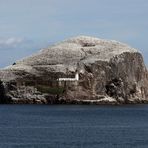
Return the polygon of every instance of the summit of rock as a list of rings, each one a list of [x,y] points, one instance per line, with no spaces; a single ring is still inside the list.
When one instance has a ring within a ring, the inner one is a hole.
[[[113,57],[117,55],[121,54],[125,52],[137,52],[137,50],[125,44],[112,40],[106,40],[93,37],[85,36],[77,36],[53,45],[47,48],[43,49],[42,49],[37,53],[31,56],[17,62],[15,66],[11,66],[8,68],[17,68],[22,65],[30,66],[45,65],[55,65],[68,64],[73,65],[73,64],[78,62],[87,63],[93,62],[101,60],[106,61],[108,61]]]

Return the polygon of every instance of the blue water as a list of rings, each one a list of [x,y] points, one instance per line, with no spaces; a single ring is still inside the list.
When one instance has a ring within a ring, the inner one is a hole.
[[[0,148],[133,148],[148,148],[148,105],[114,106],[103,106],[87,105],[89,106],[81,105],[55,105],[51,106],[45,105],[0,105]]]

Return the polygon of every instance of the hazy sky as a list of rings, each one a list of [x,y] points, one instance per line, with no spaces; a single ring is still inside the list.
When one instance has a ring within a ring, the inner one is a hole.
[[[148,33],[148,0],[0,0],[0,67],[3,67],[13,63],[17,60],[23,57],[31,54],[35,52],[41,48],[49,45],[52,43],[71,37],[81,35],[86,35],[98,37],[100,38],[117,40],[128,44],[133,47],[138,48],[142,53],[144,57],[145,61],[148,67],[148,43],[147,39]]]

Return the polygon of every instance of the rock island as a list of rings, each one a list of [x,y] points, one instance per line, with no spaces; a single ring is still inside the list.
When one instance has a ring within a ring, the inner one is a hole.
[[[18,103],[29,104],[117,104],[140,103],[148,103],[148,72],[143,60],[141,53],[137,50],[125,44],[112,40],[107,40],[85,36],[79,36],[77,37],[71,38],[51,46],[45,49],[42,49],[37,53],[14,63],[0,71],[0,103],[10,103],[14,104]]]

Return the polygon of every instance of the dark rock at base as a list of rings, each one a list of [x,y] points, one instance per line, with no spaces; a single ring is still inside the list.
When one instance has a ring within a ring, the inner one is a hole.
[[[7,96],[6,93],[7,93],[3,82],[0,80],[0,104],[7,104],[12,103],[12,101],[11,97]]]

